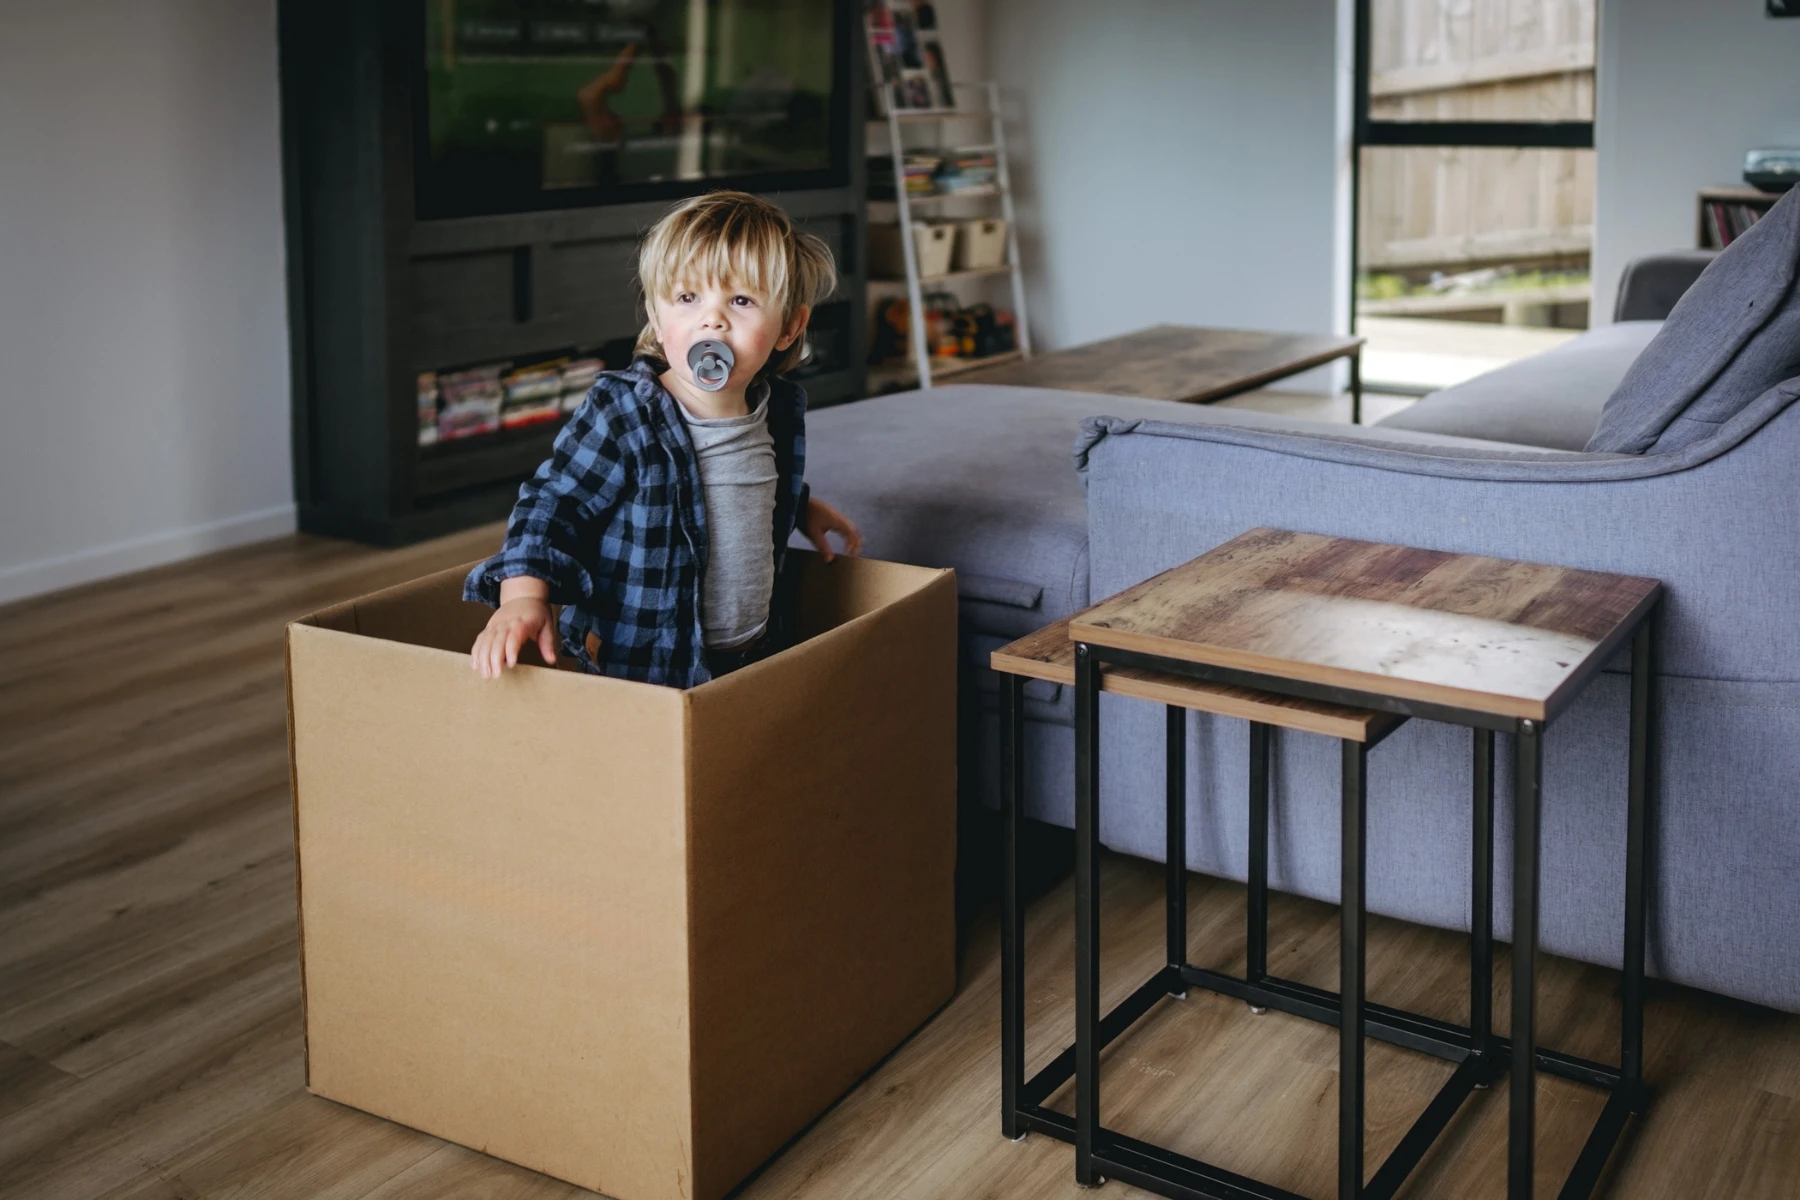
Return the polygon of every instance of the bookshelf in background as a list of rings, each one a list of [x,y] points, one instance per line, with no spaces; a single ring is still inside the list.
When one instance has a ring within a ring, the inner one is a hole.
[[[870,393],[931,387],[936,379],[1031,355],[998,84],[953,82],[935,6],[930,0],[867,0],[862,6],[868,61],[872,121],[881,121],[885,153],[868,157],[866,165],[867,362]],[[1012,309],[970,298],[1004,277],[1011,281]]]
[[[868,384],[871,394],[912,387],[930,388],[935,380],[1032,355],[998,86],[994,82],[951,83],[953,91],[979,100],[981,107],[907,109],[878,94],[886,128],[885,153],[868,160],[868,310],[871,320]],[[964,304],[959,287],[1003,278],[1010,283],[1011,310],[985,303]],[[928,142],[904,136],[907,129],[926,129]]]
[[[1771,193],[1749,186],[1719,186],[1700,189],[1697,199],[1697,246],[1702,249],[1722,249],[1768,211],[1780,197],[1780,193]]]

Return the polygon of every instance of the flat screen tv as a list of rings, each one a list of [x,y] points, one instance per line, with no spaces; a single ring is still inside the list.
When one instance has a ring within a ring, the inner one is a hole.
[[[651,200],[718,186],[763,191],[840,186],[848,181],[849,61],[842,0],[425,0],[415,162],[417,214],[426,219]]]

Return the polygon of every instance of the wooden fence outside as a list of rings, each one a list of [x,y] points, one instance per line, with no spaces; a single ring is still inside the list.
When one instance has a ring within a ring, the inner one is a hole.
[[[1594,157],[1592,151],[1445,147],[1373,147],[1364,151],[1359,239],[1360,262],[1366,271],[1462,270],[1497,263],[1576,263],[1590,253],[1593,233]],[[1592,119],[1594,100],[1595,0],[1372,0],[1371,115],[1379,119]]]

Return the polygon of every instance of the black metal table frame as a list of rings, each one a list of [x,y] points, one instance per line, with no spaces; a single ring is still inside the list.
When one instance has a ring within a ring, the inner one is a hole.
[[[1392,1197],[1472,1091],[1510,1074],[1508,1200],[1533,1197],[1536,1070],[1603,1089],[1609,1097],[1559,1195],[1567,1200],[1589,1197],[1631,1114],[1643,1112],[1649,1097],[1642,1080],[1646,892],[1644,859],[1653,726],[1651,704],[1653,605],[1631,633],[1628,799],[1620,1064],[1615,1067],[1536,1046],[1536,998],[1543,726],[1538,722],[1095,646],[1076,645],[1076,1040],[1029,1080],[1024,1075],[1024,907],[1019,893],[1018,840],[1023,801],[1023,675],[1001,678],[1003,864],[1002,945],[1002,1133],[1015,1140],[1034,1130],[1076,1145],[1076,1182],[1094,1187],[1110,1176],[1179,1200],[1304,1200],[1295,1194],[1108,1129],[1100,1122],[1099,1052],[1167,996],[1183,997],[1192,985],[1340,1028],[1339,1199],[1382,1200]],[[1374,742],[1343,741],[1341,992],[1331,992],[1267,974],[1269,760],[1273,727],[1252,721],[1246,967],[1244,978],[1190,965],[1186,923],[1186,707],[1167,705],[1166,965],[1103,1017],[1099,1012],[1098,699],[1102,664],[1142,667],[1222,684],[1463,725],[1473,729],[1470,1024],[1463,1026],[1365,1001],[1366,761]],[[1458,1063],[1457,1068],[1366,1185],[1363,1170],[1364,1037],[1372,1037]],[[1494,732],[1514,735],[1514,908],[1512,1037],[1499,1036],[1491,1028]],[[1077,1081],[1074,1118],[1043,1105],[1073,1075]]]

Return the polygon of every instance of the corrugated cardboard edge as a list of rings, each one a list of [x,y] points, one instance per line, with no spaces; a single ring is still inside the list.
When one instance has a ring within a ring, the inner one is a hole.
[[[312,1092],[311,1051],[307,1004],[304,908],[302,891],[304,875],[300,862],[300,783],[298,771],[293,683],[294,639],[303,630],[320,628],[327,622],[347,616],[353,630],[356,625],[356,601],[350,600],[325,607],[289,622],[285,629],[284,646],[284,681],[289,768],[291,821],[294,850],[296,942],[300,980],[303,1086]]]
[[[687,1014],[686,1042],[688,1104],[685,1154],[686,1176],[678,1182],[683,1195],[692,1200],[696,1197],[700,1173],[698,1158],[697,1106],[694,1100],[700,1083],[697,1067],[694,1010],[696,951],[694,936],[694,804],[695,782],[694,708],[691,696],[684,689],[681,699],[682,744],[683,868],[686,878],[684,887]]]
[[[291,820],[295,862],[295,915],[300,978],[303,1086],[311,1091],[311,1061],[306,1008],[307,1001],[304,914],[301,891],[304,875],[300,868],[299,791],[296,751],[295,712],[293,694],[293,642],[298,622],[292,622],[286,627],[284,639],[287,747],[289,762]]]

